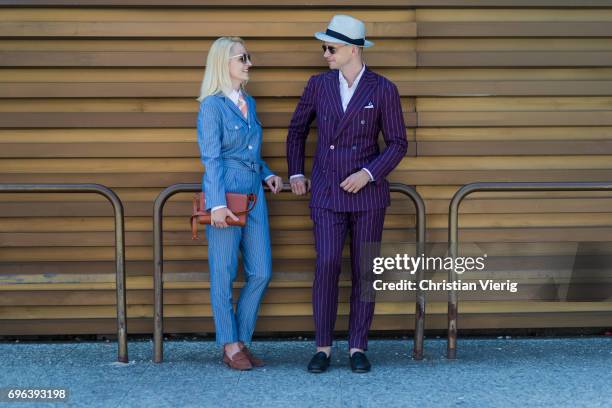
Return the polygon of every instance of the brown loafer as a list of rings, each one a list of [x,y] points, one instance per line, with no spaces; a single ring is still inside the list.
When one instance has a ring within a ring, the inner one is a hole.
[[[261,367],[265,366],[265,362],[259,358],[253,355],[249,349],[245,346],[242,349],[242,351],[247,357],[252,365],[252,366],[257,367]]]
[[[230,368],[243,371],[248,370],[252,370],[253,366],[247,356],[244,352],[240,351],[236,353],[230,358],[224,350],[223,361]]]

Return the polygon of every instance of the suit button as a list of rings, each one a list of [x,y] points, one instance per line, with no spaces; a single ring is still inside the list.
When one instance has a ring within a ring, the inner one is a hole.
[[[333,150],[335,149],[335,146],[334,145],[330,145],[330,149]]]
[[[355,145],[353,145],[352,148],[354,150],[356,150],[357,146]]]
[[[248,147],[249,150],[252,150],[253,148],[252,144],[251,146],[250,144]]]
[[[365,120],[361,120],[360,124],[361,123],[363,125],[367,122]]]
[[[239,126],[237,125],[236,124],[234,128],[235,130],[239,129]]]

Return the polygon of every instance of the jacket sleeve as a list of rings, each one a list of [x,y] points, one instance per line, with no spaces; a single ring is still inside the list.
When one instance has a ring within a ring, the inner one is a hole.
[[[269,177],[275,175],[271,170],[264,160],[260,158],[261,174],[261,180],[264,181]]]
[[[209,210],[214,207],[227,205],[225,196],[224,173],[223,160],[221,156],[222,134],[223,130],[222,125],[222,114],[212,97],[207,97],[201,102],[197,122],[197,137],[200,150],[201,160],[205,168],[202,184],[202,189],[205,193],[206,197],[206,209]]]
[[[399,93],[397,87],[391,82],[385,81],[381,101],[381,115],[379,120],[386,146],[385,150],[366,166],[372,175],[375,183],[380,183],[400,162],[406,153],[408,144]]]
[[[312,76],[309,80],[298,103],[291,120],[288,131],[286,146],[286,150],[288,165],[288,176],[299,174],[305,174],[304,170],[305,156],[305,143],[310,130],[310,126],[316,116],[316,77]]]

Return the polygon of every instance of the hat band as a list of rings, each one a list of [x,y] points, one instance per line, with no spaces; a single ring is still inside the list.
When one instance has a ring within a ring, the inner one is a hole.
[[[338,32],[328,29],[326,31],[326,35],[328,35],[336,38],[351,44],[359,46],[363,46],[365,42],[363,38],[359,39],[353,39],[346,36]]]

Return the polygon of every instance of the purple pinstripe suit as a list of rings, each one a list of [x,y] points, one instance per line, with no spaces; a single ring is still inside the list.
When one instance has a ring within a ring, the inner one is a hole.
[[[374,311],[374,299],[367,299],[361,287],[371,274],[371,270],[363,271],[361,265],[371,265],[367,257],[377,256],[375,246],[380,244],[386,207],[390,204],[389,184],[384,178],[397,166],[407,151],[407,141],[399,94],[394,83],[366,68],[344,113],[339,88],[338,69],[310,77],[289,125],[287,143],[288,175],[304,174],[305,143],[312,121],[317,118],[318,140],[312,170],[312,187],[310,204],[317,256],[315,276],[313,284],[313,312],[315,323],[317,346],[330,346],[337,313],[338,281],[341,270],[342,249],[347,232],[351,233],[352,286],[349,325],[349,347],[367,349],[367,337]],[[356,193],[347,193],[339,185],[345,178],[365,167],[370,171],[375,180]],[[386,149],[381,154],[378,144],[378,135],[382,129]]]

